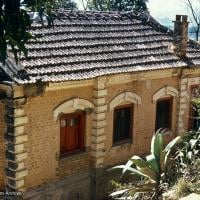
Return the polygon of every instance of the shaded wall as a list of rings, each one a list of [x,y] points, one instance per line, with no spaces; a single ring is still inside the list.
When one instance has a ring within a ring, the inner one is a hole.
[[[5,120],[4,122],[5,114],[5,107],[3,103],[1,101],[0,104],[0,190],[4,190],[5,182],[5,142],[4,138],[5,130]]]

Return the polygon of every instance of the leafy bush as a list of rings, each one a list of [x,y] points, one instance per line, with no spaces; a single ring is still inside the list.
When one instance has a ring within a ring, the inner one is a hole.
[[[196,131],[198,132],[193,131],[186,134],[182,137],[182,142],[178,145],[176,153],[176,159],[182,164],[188,164],[193,160],[191,159],[198,158],[200,155],[200,132]]]
[[[200,158],[200,132],[193,132],[195,131],[187,133],[182,137],[182,141],[178,144],[173,153],[174,161],[175,159],[175,164],[174,169],[176,169],[176,172],[177,178],[183,177],[190,176],[189,178],[193,178],[197,176],[192,173],[196,172],[198,173],[196,169],[197,168],[196,164],[198,161],[199,156]]]
[[[144,193],[148,192],[153,193],[152,199],[153,198],[157,199],[157,198],[161,192],[162,185],[166,182],[167,178],[166,179],[167,173],[167,168],[169,164],[169,157],[172,149],[177,143],[180,139],[180,135],[174,139],[165,147],[164,148],[163,136],[163,132],[165,131],[158,130],[153,136],[151,142],[151,154],[147,156],[143,159],[135,154],[125,165],[121,165],[113,167],[112,169],[122,169],[122,176],[123,176],[127,173],[130,175],[135,175],[135,174],[139,175],[142,179],[142,182],[134,184],[133,182],[131,186],[121,190],[112,193],[110,196],[115,197],[115,196],[126,195],[134,195],[138,193]]]

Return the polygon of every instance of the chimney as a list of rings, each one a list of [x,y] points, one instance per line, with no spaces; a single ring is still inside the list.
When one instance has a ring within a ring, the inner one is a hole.
[[[174,22],[174,28],[173,45],[173,50],[176,56],[180,57],[181,58],[185,58],[186,54],[187,47],[188,35],[188,28],[189,22],[187,21],[188,17],[187,15],[176,15],[176,19]]]

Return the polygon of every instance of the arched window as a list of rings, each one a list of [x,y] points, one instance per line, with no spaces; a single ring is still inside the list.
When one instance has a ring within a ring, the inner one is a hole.
[[[79,152],[84,150],[85,125],[86,121],[86,113],[90,112],[94,109],[94,104],[91,102],[87,100],[79,98],[74,98],[64,102],[55,108],[53,112],[55,120],[59,120],[60,130],[60,157],[74,153]]]
[[[132,138],[133,119],[133,104],[125,104],[127,105],[119,106],[115,107],[113,115],[113,144],[116,145],[118,144],[127,142],[131,140]]]
[[[122,93],[113,98],[109,104],[109,107],[110,111],[113,111],[113,145],[117,145],[128,142],[132,141],[133,129],[133,122],[134,108],[134,104],[141,104],[141,98],[136,94],[132,92],[125,92],[123,93]]]
[[[156,119],[155,126],[156,130],[162,128],[170,130],[172,127],[172,111],[173,103],[173,99],[172,97],[168,97],[166,98],[162,98],[157,100],[156,105]]]
[[[172,119],[173,103],[174,97],[177,97],[178,95],[178,91],[176,88],[169,86],[165,86],[154,93],[153,98],[153,102],[156,103],[156,115],[155,126],[155,130],[157,130],[161,128],[169,130],[173,129],[172,128]]]

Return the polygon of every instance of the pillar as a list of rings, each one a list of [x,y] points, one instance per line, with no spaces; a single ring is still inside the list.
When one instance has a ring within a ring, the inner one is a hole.
[[[95,106],[94,107],[93,123],[92,134],[92,154],[94,167],[102,167],[103,165],[104,158],[105,152],[105,143],[106,137],[105,133],[106,119],[106,113],[107,109],[106,98],[107,93],[106,82],[107,79],[105,78],[98,78],[95,80],[95,84],[93,90],[93,101]]]
[[[93,96],[94,108],[93,119],[92,136],[91,141],[92,139],[91,151],[93,163],[93,174],[92,195],[92,199],[99,200],[104,198],[107,191],[105,185],[106,187],[105,181],[103,177],[105,177],[104,157],[105,155],[105,146],[106,136],[105,129],[107,121],[106,118],[107,106],[106,102],[107,90],[107,79],[105,78],[100,77],[95,80],[95,83],[93,89]]]
[[[6,178],[6,190],[9,191],[23,191],[24,189],[24,180],[28,173],[28,171],[25,166],[25,162],[24,162],[27,157],[27,153],[25,149],[25,143],[27,142],[28,138],[27,134],[25,132],[25,125],[27,124],[28,120],[24,110],[24,106],[26,103],[26,98],[23,97],[23,93],[19,92],[19,88],[13,88],[14,92],[11,94],[5,99],[6,109],[5,117],[7,126],[6,129],[5,135],[6,143],[6,166],[5,170]]]
[[[188,79],[186,78],[182,78],[180,84],[180,91],[179,102],[178,119],[177,127],[178,135],[180,135],[184,134],[186,130],[184,128],[184,121],[187,105],[189,103],[188,98],[187,92],[188,84]]]

